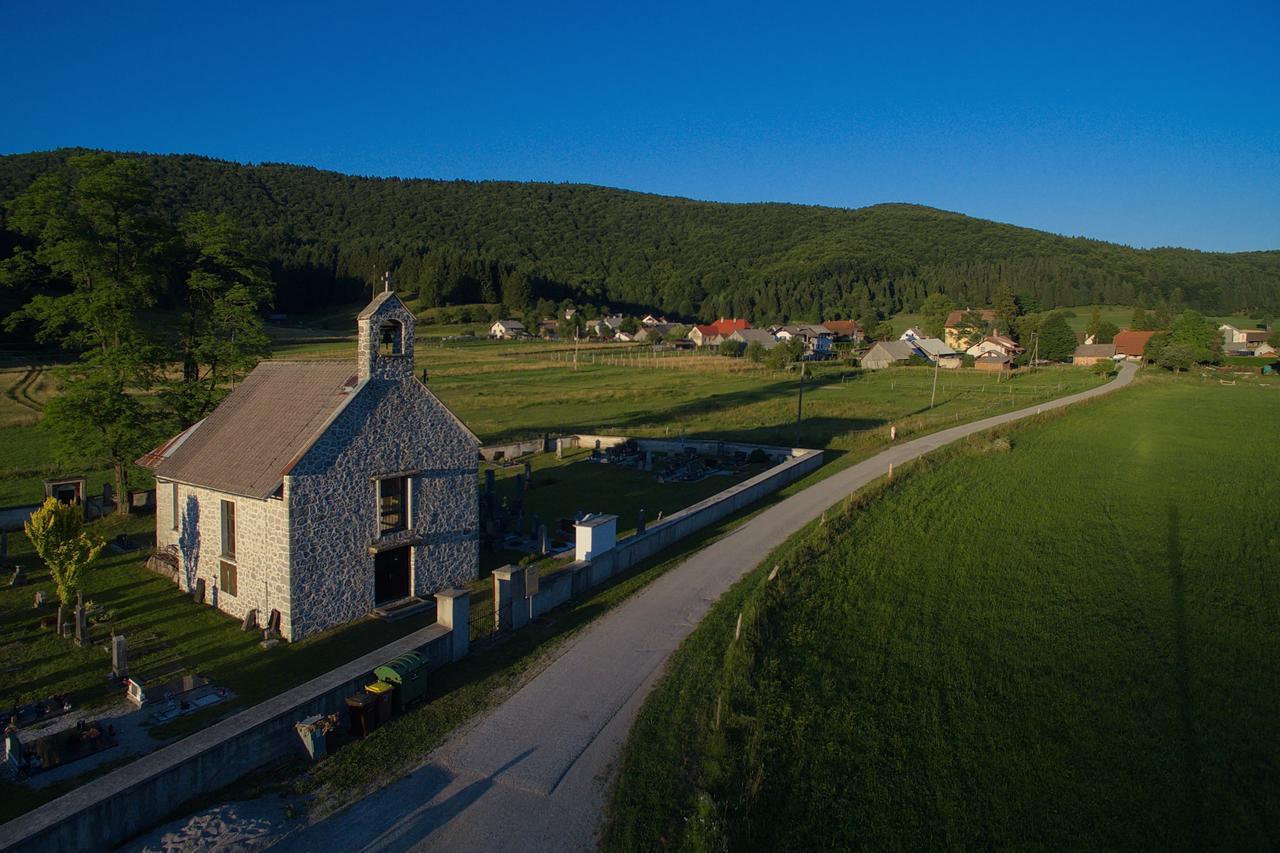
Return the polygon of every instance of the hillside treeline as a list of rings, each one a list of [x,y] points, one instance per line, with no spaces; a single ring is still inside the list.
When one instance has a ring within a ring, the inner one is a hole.
[[[1096,303],[1153,305],[1170,298],[1212,313],[1280,308],[1280,252],[1221,254],[1178,249],[1139,250],[1088,239],[1068,238],[918,206],[884,205],[855,210],[776,204],[720,204],[649,195],[588,185],[384,179],[357,177],[284,164],[245,165],[192,156],[121,155],[138,157],[151,175],[164,213],[178,223],[191,210],[230,214],[259,243],[276,283],[276,311],[307,310],[359,300],[390,269],[400,290],[419,293],[427,306],[501,301],[516,309],[540,299],[566,299],[624,310],[656,310],[688,320],[735,314],[757,322],[881,315],[916,309],[928,294],[942,291],[958,304],[987,304],[1000,286],[1048,308]],[[58,166],[76,151],[61,151],[0,157],[0,202],[18,195],[36,177]],[[7,229],[0,233],[0,255],[7,255],[18,237]]]

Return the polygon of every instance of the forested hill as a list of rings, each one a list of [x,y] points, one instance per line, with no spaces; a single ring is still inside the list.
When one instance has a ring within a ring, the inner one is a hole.
[[[192,156],[120,155],[140,157],[152,172],[166,211],[176,218],[191,210],[231,213],[257,237],[272,265],[279,310],[292,311],[357,300],[390,267],[401,290],[418,291],[429,304],[506,300],[512,306],[544,298],[667,312],[687,319],[734,315],[763,320],[852,316],[912,309],[930,292],[942,289],[958,303],[984,304],[1001,283],[1049,308],[1098,302],[1120,304],[1168,299],[1219,313],[1280,307],[1280,252],[1221,254],[1178,249],[1138,250],[1104,242],[1059,236],[918,206],[891,204],[853,210],[778,204],[719,204],[584,185],[361,178],[284,164],[245,165]],[[78,151],[67,150],[0,157],[0,200],[6,200]],[[7,255],[16,237],[2,232],[0,254]]]

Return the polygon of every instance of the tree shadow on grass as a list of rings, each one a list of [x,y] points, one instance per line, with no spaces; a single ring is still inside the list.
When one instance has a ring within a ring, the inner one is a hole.
[[[1186,597],[1186,584],[1180,536],[1180,511],[1176,505],[1170,503],[1168,510],[1167,562],[1170,579],[1174,642],[1174,674],[1176,694],[1176,706],[1181,734],[1183,784],[1188,834],[1192,849],[1205,849],[1204,827],[1203,802],[1200,787],[1202,762],[1201,751],[1195,732],[1195,714],[1192,696]]]

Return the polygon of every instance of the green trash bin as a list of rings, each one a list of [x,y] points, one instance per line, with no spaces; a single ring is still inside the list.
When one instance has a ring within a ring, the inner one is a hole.
[[[416,652],[408,652],[374,669],[375,678],[395,686],[395,700],[398,707],[409,706],[423,697],[427,691],[427,657]]]

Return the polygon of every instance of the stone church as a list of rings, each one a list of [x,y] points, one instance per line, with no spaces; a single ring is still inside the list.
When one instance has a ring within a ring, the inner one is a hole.
[[[292,641],[379,610],[385,612],[409,606],[443,588],[462,585],[478,577],[477,437],[414,376],[414,316],[392,292],[383,292],[358,315],[358,363],[263,361],[211,414],[138,461],[155,472],[157,549],[176,560],[178,585],[190,591],[203,579],[207,602],[239,618],[255,608],[264,624],[272,610],[279,610],[281,635]]]

